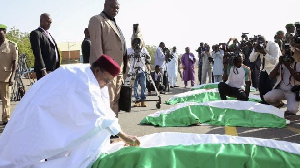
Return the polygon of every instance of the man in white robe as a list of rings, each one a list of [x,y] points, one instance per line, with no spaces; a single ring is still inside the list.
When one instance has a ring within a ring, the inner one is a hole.
[[[176,87],[177,87],[176,83],[177,79],[178,65],[178,54],[176,52],[176,47],[174,46],[171,53],[172,57],[172,59],[167,64],[167,68],[168,78],[170,85],[171,88]]]
[[[114,113],[109,106],[109,96],[107,86],[120,71],[120,67],[113,59],[105,55],[103,55],[91,65],[75,65],[62,67],[51,73],[35,83],[22,99],[15,110],[3,133],[0,138],[0,167],[18,168],[37,167],[42,168],[47,167],[51,168],[70,167],[90,167],[103,151],[110,142],[110,135],[117,135],[129,145],[138,146],[139,142],[136,137],[127,135],[122,132]]]
[[[166,57],[164,52],[165,48],[165,44],[162,42],[161,42],[155,52],[155,66],[158,65],[160,66],[161,70],[161,74],[164,74],[165,68],[165,63],[166,65],[165,58]]]

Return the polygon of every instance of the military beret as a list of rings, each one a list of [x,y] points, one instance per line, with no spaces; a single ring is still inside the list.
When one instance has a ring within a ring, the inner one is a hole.
[[[7,29],[7,26],[3,24],[0,24],[0,29]]]
[[[110,73],[112,76],[116,76],[118,75],[120,71],[120,67],[116,61],[112,58],[108,56],[103,54],[103,55],[98,58],[95,62],[98,66],[102,68],[106,71]]]
[[[289,28],[294,27],[294,24],[288,24],[284,27]]]

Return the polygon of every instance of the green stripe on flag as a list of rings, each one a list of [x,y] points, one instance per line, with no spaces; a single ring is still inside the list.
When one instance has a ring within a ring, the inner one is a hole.
[[[123,148],[116,152],[99,157],[92,167],[93,168],[132,168],[136,167],[141,168],[195,168],[199,167],[212,168],[259,168],[298,168],[300,164],[300,155],[286,152],[278,149],[249,144],[198,144],[194,145],[183,145],[169,146],[145,148],[135,147],[129,147]]]
[[[191,102],[195,102],[199,103],[206,102],[210,101],[221,100],[221,98],[219,92],[214,92],[208,91],[206,92],[201,92],[203,93],[189,95],[182,97],[175,97],[170,99],[166,101],[166,104],[171,105],[172,105],[180,103]],[[258,102],[259,102],[262,100],[254,99],[249,96],[249,101]],[[227,99],[230,100],[237,100],[236,98],[230,97],[227,96]]]
[[[187,105],[180,108],[174,110],[167,114],[162,113],[155,115],[149,115],[144,118],[141,122],[141,124],[151,124],[157,126],[165,127],[180,126],[187,126],[196,124],[200,123],[204,123],[217,126],[231,126],[254,127],[281,128],[286,127],[286,120],[276,115],[265,113],[259,113],[248,110],[240,110],[224,108],[220,108],[206,105]]]
[[[209,84],[204,84],[196,86],[194,86],[190,89],[192,90],[207,89],[215,89],[216,88],[217,90],[218,86],[219,83],[207,83]],[[255,92],[256,90],[254,87],[250,86],[250,92]]]

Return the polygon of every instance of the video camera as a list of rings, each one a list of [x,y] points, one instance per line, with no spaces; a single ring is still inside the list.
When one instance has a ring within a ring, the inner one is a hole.
[[[200,43],[200,47],[195,51],[199,53],[200,53],[205,51],[204,43]]]
[[[226,51],[226,47],[228,45],[225,43],[219,43],[219,49],[224,50],[222,51]]]
[[[247,34],[250,34],[248,33],[242,33],[242,34],[241,38],[244,39],[244,38],[248,38]]]
[[[283,56],[283,62],[293,62],[296,60],[292,57],[293,55],[293,54],[290,48],[290,44],[289,43],[285,43],[284,48],[284,52],[285,54]]]
[[[233,65],[233,61],[235,57],[239,55],[239,53],[235,52],[224,52],[224,58],[223,59],[227,60],[224,62],[227,62],[231,67]]]
[[[163,47],[163,52],[165,55],[165,59],[166,63],[170,62],[172,58],[173,60],[174,56],[170,53],[170,51],[166,46],[164,49]]]
[[[141,54],[141,42],[140,38],[134,38],[132,41],[132,47],[134,51],[133,57],[138,61],[136,62],[140,62],[141,57],[140,52]]]
[[[265,46],[264,41],[259,41],[259,38],[263,36],[260,35],[254,35],[254,38],[252,39],[253,43],[252,41],[253,47],[257,50],[255,51],[263,50]]]
[[[295,22],[294,26],[295,24],[295,31],[294,42],[296,43],[300,43],[300,23],[299,22]]]

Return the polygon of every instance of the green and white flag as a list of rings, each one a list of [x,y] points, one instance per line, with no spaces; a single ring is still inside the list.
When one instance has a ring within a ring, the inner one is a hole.
[[[207,89],[211,89],[218,88],[218,86],[219,82],[214,82],[216,83],[210,83],[194,86],[190,89],[192,90]],[[250,86],[250,92],[255,92],[256,90],[254,87]]]
[[[187,126],[202,123],[218,126],[230,126],[253,127],[280,128],[284,128],[291,121],[284,119],[284,111],[270,105],[266,105],[254,102],[233,100],[218,100],[220,101],[215,101],[200,103],[186,103],[180,104],[176,106],[166,110],[162,110],[150,115],[146,116],[141,122],[141,124],[150,124],[156,126],[166,127],[179,126]]]
[[[193,102],[201,103],[202,102],[206,102],[210,101],[221,100],[221,98],[219,92],[217,88],[213,88],[215,89],[201,89],[197,90],[189,91],[172,96],[169,100],[166,101],[166,104],[173,105],[178,103]],[[257,95],[251,94],[250,92],[249,97],[249,101],[252,101],[257,102],[261,101],[260,97]],[[227,97],[228,100],[236,100],[236,98],[231,97]]]
[[[246,137],[240,137],[224,135],[204,134],[178,133],[164,132],[166,133],[157,133],[140,137],[141,147],[124,147],[124,143],[120,142],[113,144],[107,149],[106,154],[102,154],[93,165],[92,168],[174,168],[196,168],[200,167],[209,168],[299,168],[300,162],[300,145],[298,144],[275,140]]]

